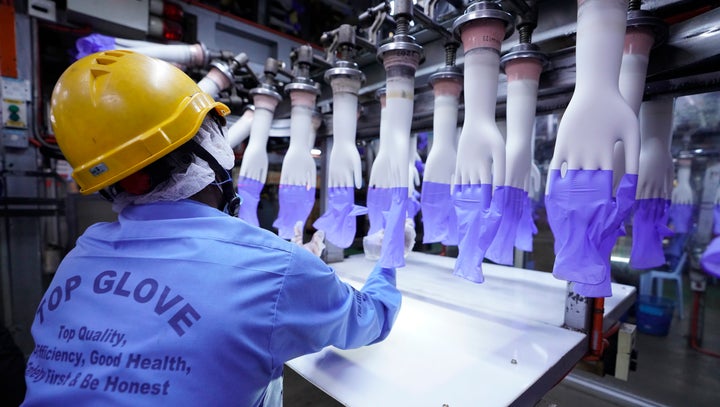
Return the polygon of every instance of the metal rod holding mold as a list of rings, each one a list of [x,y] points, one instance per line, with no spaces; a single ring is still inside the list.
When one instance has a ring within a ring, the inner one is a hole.
[[[428,29],[430,29],[440,34],[446,40],[454,40],[452,32],[446,28],[436,22],[427,15],[424,12],[420,6],[414,5],[414,9],[413,18],[417,21],[423,26]]]

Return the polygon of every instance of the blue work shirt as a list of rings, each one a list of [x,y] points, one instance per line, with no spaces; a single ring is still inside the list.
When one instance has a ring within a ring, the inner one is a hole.
[[[395,286],[395,270],[375,267],[360,292],[340,280],[332,269],[303,248],[199,202],[184,200],[126,207],[119,216],[118,222],[93,224],[78,240],[75,248],[65,257],[37,310],[32,332],[36,345],[26,367],[27,395],[23,406],[76,405],[150,406],[218,405],[261,406],[269,383],[281,376],[284,362],[331,345],[341,348],[354,348],[380,341],[389,334],[402,300]]]

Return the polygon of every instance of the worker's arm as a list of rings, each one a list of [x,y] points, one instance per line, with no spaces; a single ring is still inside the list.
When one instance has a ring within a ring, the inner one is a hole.
[[[358,347],[383,340],[390,332],[400,307],[401,296],[395,285],[395,270],[376,266],[360,291],[341,281],[336,275],[333,269],[305,250],[299,247],[293,252],[293,260],[286,275],[277,302],[274,327],[270,344],[275,366],[295,357],[318,351],[330,345],[345,349]]]

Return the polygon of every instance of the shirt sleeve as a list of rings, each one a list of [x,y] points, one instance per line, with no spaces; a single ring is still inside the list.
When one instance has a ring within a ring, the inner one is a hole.
[[[316,352],[329,345],[344,349],[356,348],[383,340],[389,334],[401,305],[401,293],[396,289],[395,269],[376,266],[368,277],[363,287],[359,291],[339,279],[333,269],[302,248],[298,248],[293,254],[294,258],[286,275],[277,301],[274,325],[270,344],[274,367],[291,359],[302,355]]]

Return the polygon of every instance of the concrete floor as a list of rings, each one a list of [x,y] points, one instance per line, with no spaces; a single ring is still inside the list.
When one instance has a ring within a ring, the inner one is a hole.
[[[631,373],[627,382],[608,376],[602,377],[577,368],[573,372],[542,398],[536,407],[573,406],[593,407],[616,406],[674,406],[715,407],[720,406],[720,359],[705,355],[688,346],[688,336],[692,303],[692,294],[686,279],[684,289],[685,306],[684,319],[679,319],[677,311],[671,323],[669,335],[662,337],[639,333],[637,338],[638,362],[636,371]],[[286,367],[284,397],[285,407],[333,407],[342,405]],[[720,281],[709,286],[705,298],[704,331],[702,346],[720,353]],[[672,284],[665,284],[665,295],[672,299]],[[629,316],[628,322],[634,322],[633,316]],[[479,399],[478,406],[483,405]]]
[[[688,346],[688,336],[693,297],[686,278],[684,285],[685,310],[683,319],[679,319],[677,309],[671,323],[669,335],[662,337],[639,333],[637,340],[638,360],[637,371],[631,373],[627,383],[610,376],[600,377],[575,368],[570,378],[563,381],[542,399],[546,406],[577,406],[590,407],[640,405],[661,405],[674,406],[715,407],[720,406],[720,359],[703,354]],[[708,290],[705,296],[705,309],[702,347],[720,354],[720,283],[716,282]],[[664,295],[673,299],[671,283],[669,288],[666,284]],[[606,389],[616,392],[616,396],[603,394]]]

